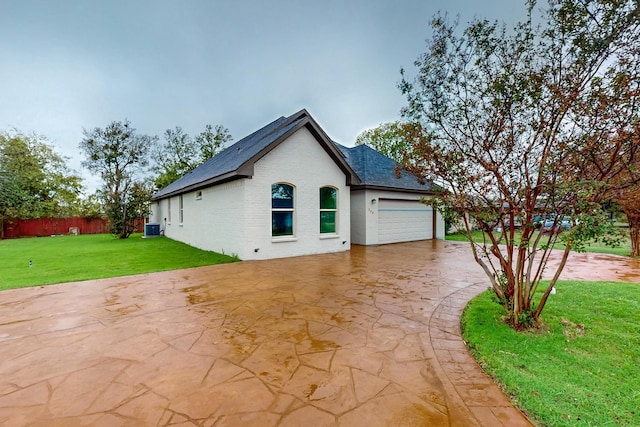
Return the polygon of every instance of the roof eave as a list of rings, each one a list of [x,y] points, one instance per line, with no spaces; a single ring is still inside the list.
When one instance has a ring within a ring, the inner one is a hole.
[[[154,195],[151,199],[152,201],[156,201],[182,194],[202,189],[227,182],[238,179],[247,178],[251,177],[253,174],[253,169],[250,174],[247,173],[248,169],[241,170],[240,169],[197,183],[190,185],[162,195],[158,197]]]
[[[346,185],[360,184],[360,180],[355,172],[347,162],[344,155],[305,109],[303,109],[289,117],[287,121],[280,125],[279,128],[285,127],[295,121],[300,120],[297,124],[266,147],[241,165],[237,170],[251,170],[251,176],[253,173],[253,165],[259,160],[296,132],[304,127],[306,127],[327,153],[338,166],[346,175]]]
[[[340,150],[308,112],[304,109],[294,115],[297,117],[304,115],[306,116],[300,127],[306,126],[308,129],[317,140],[322,142],[322,147],[343,172],[346,174],[346,185],[350,186],[360,184],[361,182],[358,176],[347,161],[344,153]]]
[[[351,186],[352,190],[376,190],[398,192],[413,193],[417,194],[428,195],[432,196],[438,194],[438,191],[433,189],[413,189],[397,187],[377,185],[367,184],[362,184]]]
[[[345,154],[339,149],[311,116],[309,116],[309,121],[308,125],[310,131],[316,138],[324,142],[322,145],[325,151],[345,174],[347,178],[346,185],[350,186],[362,184],[357,174],[347,162]]]

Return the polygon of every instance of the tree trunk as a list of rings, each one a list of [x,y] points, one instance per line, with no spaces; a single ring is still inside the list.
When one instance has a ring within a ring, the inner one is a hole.
[[[629,233],[631,241],[631,256],[635,257],[640,256],[640,197],[637,192],[624,198],[621,202],[621,207],[626,216],[629,227]]]
[[[629,227],[631,243],[631,256],[635,257],[640,256],[640,216],[633,216],[629,215],[628,218]]]

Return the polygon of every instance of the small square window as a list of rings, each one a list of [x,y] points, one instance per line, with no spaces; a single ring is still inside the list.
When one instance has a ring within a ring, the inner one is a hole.
[[[201,200],[202,198],[202,191],[197,191],[196,194],[196,200]]]

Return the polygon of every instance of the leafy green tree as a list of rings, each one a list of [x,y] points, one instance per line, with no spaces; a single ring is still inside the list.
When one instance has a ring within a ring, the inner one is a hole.
[[[19,205],[21,192],[15,175],[10,172],[4,162],[0,162],[0,216],[7,216],[10,211]]]
[[[103,181],[101,193],[103,199],[105,214],[109,220],[111,233],[122,239],[127,238],[134,232],[134,220],[140,216],[140,190],[145,172],[145,168],[148,164],[149,151],[158,137],[138,134],[126,119],[124,122],[114,121],[104,128],[95,128],[91,130],[83,129],[84,137],[79,146],[86,159],[83,163],[89,170],[100,175]],[[151,199],[149,193],[147,201]]]
[[[146,217],[150,215],[150,201],[155,189],[152,183],[148,181],[141,181],[134,183],[132,187],[130,200],[128,205],[131,210],[131,214],[136,218]]]
[[[16,207],[19,206],[21,197],[20,196],[21,193],[16,181],[16,178],[7,171],[2,163],[0,163],[0,239],[4,238],[4,221],[11,216]]]
[[[209,124],[207,124],[204,131],[198,134],[194,139],[200,153],[200,163],[203,163],[214,156],[223,149],[225,144],[233,140],[232,136],[227,128],[221,125],[215,125],[215,127]]]
[[[77,215],[79,210],[80,202],[80,195],[83,188],[81,178],[68,168],[65,158],[58,154],[43,136],[33,135],[26,135],[17,131],[0,133],[0,218],[18,218],[23,219],[45,217],[63,217]]]
[[[154,161],[153,170],[157,175],[153,182],[159,188],[163,188],[189,172],[215,155],[223,148],[225,143],[233,140],[228,129],[220,125],[206,125],[205,130],[192,138],[180,126],[173,129],[167,129],[164,134],[164,142],[156,146],[151,154]]]
[[[412,146],[411,142],[418,143],[422,133],[422,129],[416,122],[408,122],[396,121],[381,124],[375,128],[363,131],[356,139],[356,145],[364,144],[369,146],[388,157],[400,162],[407,157],[407,152]]]
[[[632,164],[638,141],[624,136],[637,127],[637,114],[632,110],[640,95],[637,87],[619,98],[601,95],[619,93],[620,87],[640,81],[640,70],[638,58],[640,4],[630,0],[551,0],[540,9],[535,0],[527,3],[527,19],[508,30],[506,25],[477,18],[460,31],[457,24],[439,15],[432,21],[433,37],[415,64],[417,72],[413,80],[404,73],[400,87],[409,102],[403,110],[403,117],[422,129],[420,138],[410,141],[402,162],[406,168],[422,177],[438,180],[447,189],[438,196],[439,206],[451,214],[461,212],[476,262],[484,269],[498,299],[505,308],[514,328],[539,326],[541,313],[568,259],[571,250],[582,250],[587,241],[597,238],[607,239],[611,228],[600,207],[611,191],[610,184],[622,170],[620,164]],[[548,262],[552,247],[560,238],[566,245],[557,268],[551,270]],[[539,233],[534,226],[539,215],[553,220],[555,227],[548,233]],[[599,114],[615,111],[621,120],[596,120]],[[574,224],[570,230],[557,233],[565,216]],[[593,151],[598,142],[615,141],[607,150]],[[476,226],[484,232],[481,241],[474,241],[471,232]],[[552,273],[548,285],[540,286],[544,271]],[[603,154],[595,168],[589,160],[595,153]],[[607,99],[603,105],[593,105],[593,101]],[[522,224],[522,232],[516,233],[517,224]]]
[[[86,218],[101,218],[105,216],[103,209],[101,192],[102,191],[98,190],[94,193],[81,198],[79,212],[79,216]]]

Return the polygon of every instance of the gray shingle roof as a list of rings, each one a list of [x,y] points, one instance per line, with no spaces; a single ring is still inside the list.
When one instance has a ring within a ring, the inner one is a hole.
[[[398,170],[398,164],[392,159],[382,154],[366,145],[361,145],[350,148],[337,144],[335,145],[345,154],[347,161],[359,177],[361,183],[352,188],[374,188],[425,193],[434,193],[439,187],[430,182],[419,183],[415,176],[402,169],[399,170],[399,177],[396,171]]]
[[[196,168],[192,171],[154,194],[153,200],[157,200],[232,180],[253,175],[253,164],[293,133],[303,127],[307,127],[347,176],[347,183],[357,182],[357,177],[346,161],[342,152],[335,147],[331,141],[313,119],[306,110],[302,110],[288,117],[281,117],[235,143]]]

